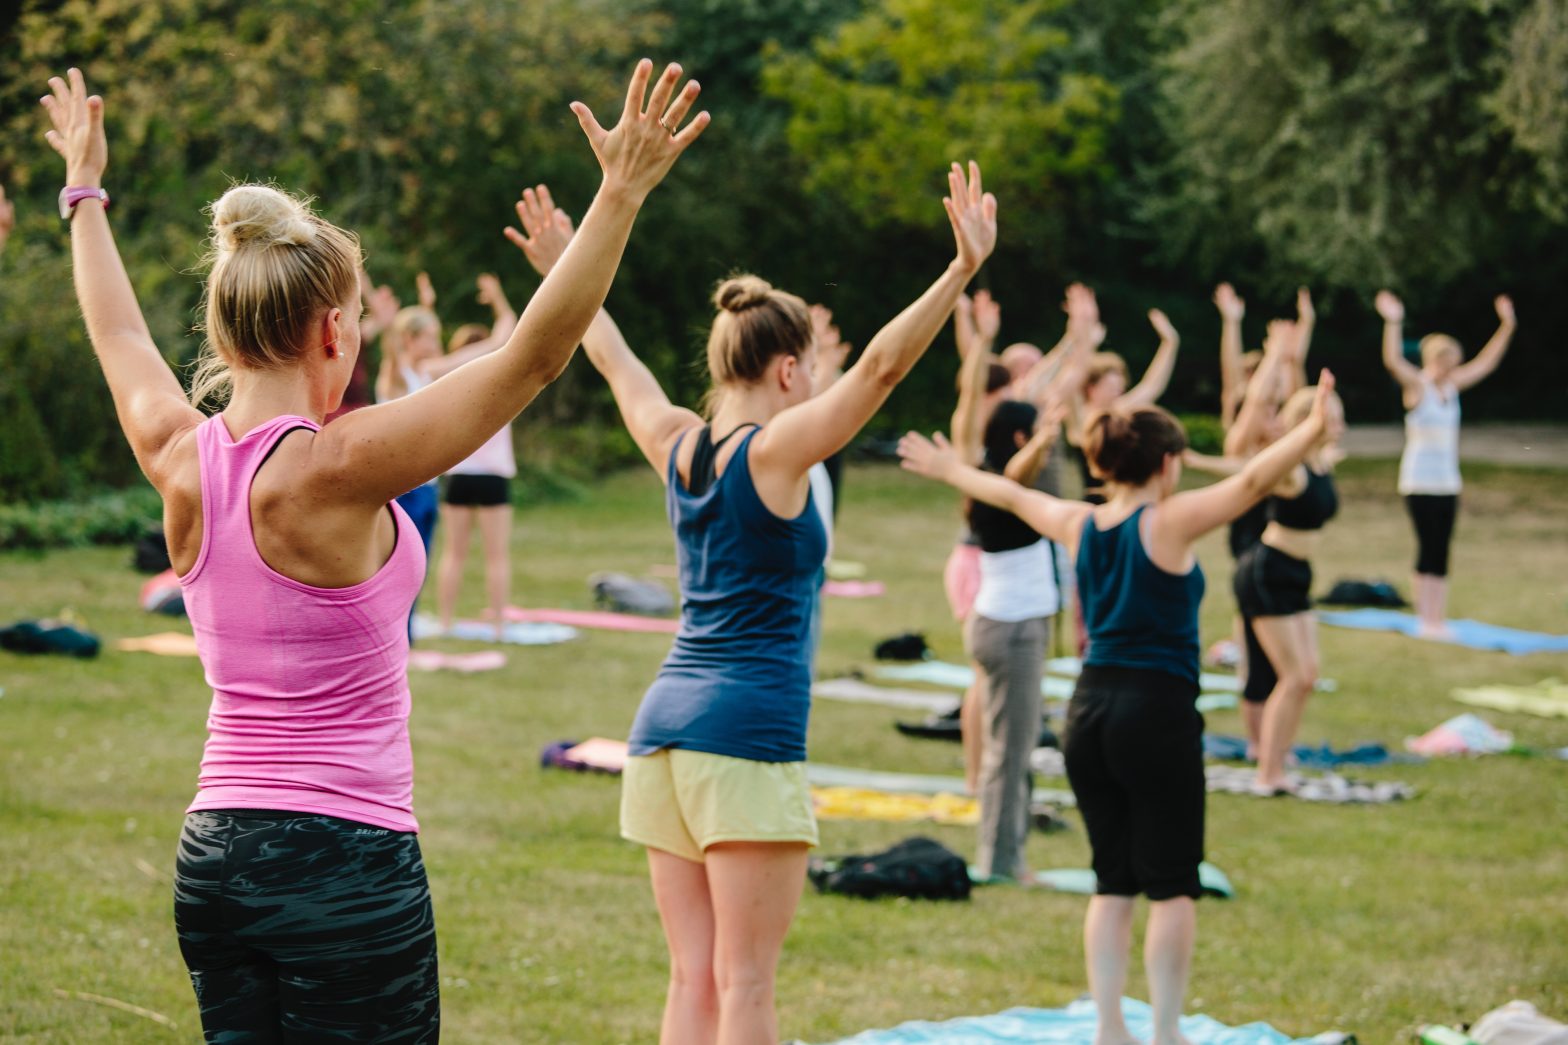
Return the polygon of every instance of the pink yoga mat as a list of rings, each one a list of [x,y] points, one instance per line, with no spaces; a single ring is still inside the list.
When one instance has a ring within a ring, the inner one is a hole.
[[[836,597],[853,598],[879,597],[885,594],[885,585],[879,581],[843,580],[827,580],[822,589],[824,595]]]
[[[499,669],[508,662],[505,653],[498,651],[483,651],[467,653],[449,653],[433,650],[417,649],[409,652],[409,667],[414,670],[426,671],[449,670],[465,673],[475,673]]]
[[[674,634],[678,631],[678,620],[646,617],[605,611],[527,608],[510,606],[504,611],[507,621],[555,623],[579,628],[630,632]]]

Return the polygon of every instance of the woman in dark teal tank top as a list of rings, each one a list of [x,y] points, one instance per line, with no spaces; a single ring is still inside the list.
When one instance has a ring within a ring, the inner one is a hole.
[[[1201,744],[1202,720],[1194,706],[1198,679],[1198,610],[1204,579],[1192,552],[1195,541],[1241,515],[1300,463],[1322,434],[1332,378],[1325,370],[1311,416],[1232,477],[1202,489],[1177,493],[1186,438],[1179,422],[1157,406],[1101,413],[1086,424],[1085,449],[1106,481],[1107,504],[1096,506],[1062,500],[966,465],[940,434],[932,441],[910,432],[899,445],[905,467],[1012,513],[1077,556],[1077,583],[1089,636],[1089,652],[1069,709],[1064,749],[1068,775],[1089,835],[1098,885],[1085,924],[1086,965],[1100,1021],[1097,1041],[1134,1040],[1121,1015],[1135,897],[1141,892],[1151,900],[1145,951],[1154,1016],[1154,1045],[1175,1045],[1195,934],[1205,799]]]
[[[979,168],[950,170],[945,205],[956,240],[956,257],[928,290],[874,337],[858,361],[814,398],[815,341],[806,304],[751,275],[732,278],[719,285],[706,357],[713,384],[707,419],[672,403],[602,310],[582,342],[590,360],[607,380],[630,434],[667,487],[667,508],[676,536],[684,609],[675,645],[637,713],[623,786],[622,834],[647,848],[654,893],[672,958],[661,1042],[767,1045],[778,1041],[773,988],[779,955],[805,879],[807,851],[817,838],[803,764],[810,679],[810,608],[826,554],[825,532],[810,498],[807,472],[848,444],[923,354],[996,241],[995,200],[981,189]],[[528,236],[512,236],[540,272],[548,271],[571,237],[571,224],[542,187],[527,191],[518,209]]]

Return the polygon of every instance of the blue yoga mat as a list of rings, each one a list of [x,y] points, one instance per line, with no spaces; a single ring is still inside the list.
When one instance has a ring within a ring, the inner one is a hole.
[[[924,661],[906,664],[877,664],[873,670],[874,676],[881,679],[924,683],[958,689],[967,689],[975,679],[973,669],[968,665],[937,661]],[[1236,677],[1205,672],[1200,677],[1200,688],[1205,694],[1239,692],[1240,686]],[[1069,699],[1072,693],[1074,683],[1048,674],[1042,678],[1042,692],[1045,696],[1057,699]],[[1079,667],[1077,661],[1048,661],[1046,666],[1057,665]]]
[[[1568,652],[1568,636],[1532,632],[1463,619],[1447,621],[1450,636],[1434,640],[1476,649],[1506,652],[1515,655],[1543,652]],[[1419,627],[1418,618],[1411,614],[1385,609],[1368,608],[1349,611],[1319,612],[1319,619],[1324,623],[1340,627],[1365,630],[1392,631],[1411,636],[1417,635]]]
[[[1061,1009],[1014,1008],[993,1015],[956,1019],[941,1023],[910,1022],[888,1030],[868,1031],[842,1040],[834,1045],[1082,1045],[1093,1040],[1097,1020],[1092,1002],[1083,998]],[[1232,1028],[1204,1015],[1182,1017],[1179,1031],[1195,1045],[1308,1045],[1315,1041],[1340,1041],[1337,1035],[1317,1039],[1292,1037],[1260,1022]],[[1144,1002],[1123,998],[1123,1014],[1133,1035],[1146,1041],[1152,1033],[1152,1009]]]

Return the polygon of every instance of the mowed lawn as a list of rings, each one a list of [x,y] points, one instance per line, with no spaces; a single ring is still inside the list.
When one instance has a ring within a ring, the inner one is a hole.
[[[1514,996],[1568,1018],[1568,761],[1497,756],[1362,772],[1415,785],[1414,801],[1379,807],[1339,807],[1221,795],[1209,799],[1208,852],[1239,888],[1233,902],[1203,902],[1189,1008],[1234,1024],[1263,1019],[1297,1035],[1344,1028],[1369,1043],[1407,1041],[1419,1023],[1468,1020]],[[617,782],[538,768],[539,748],[562,738],[621,737],[669,642],[665,636],[591,633],[560,647],[510,649],[506,669],[478,676],[415,675],[416,803],[440,931],[445,1039],[454,1042],[649,1042],[657,1037],[667,959],[640,851],[617,838]],[[172,929],[170,873],[184,806],[193,792],[209,697],[197,661],[109,651],[93,662],[0,656],[0,1039],[9,1042],[199,1042],[199,1020]],[[964,903],[861,902],[807,894],[786,947],[778,990],[783,1035],[815,1043],[898,1022],[1067,1003],[1086,989],[1079,938],[1084,898],[997,886]],[[828,602],[822,675],[866,665],[875,640],[905,629],[925,630],[940,657],[961,660],[960,638],[941,597],[940,570],[959,521],[952,493],[883,465],[851,469],[838,534],[838,557],[864,562],[889,591],[883,598]],[[1471,467],[1455,554],[1454,615],[1568,633],[1568,474]],[[1324,627],[1322,667],[1340,686],[1309,704],[1302,740],[1401,742],[1466,709],[1447,697],[1452,686],[1568,677],[1568,655],[1510,656]],[[534,605],[588,606],[587,575],[606,568],[639,574],[674,560],[657,479],[644,470],[611,477],[578,501],[520,510],[513,543],[517,601]],[[126,548],[0,555],[0,602],[7,620],[76,610],[105,640],[186,625],[140,612]],[[1405,589],[1413,544],[1388,461],[1343,466],[1344,513],[1327,531],[1318,587],[1340,576],[1392,577]],[[817,761],[892,770],[958,772],[958,746],[900,737],[892,709],[819,702],[809,743]],[[822,825],[825,853],[863,851],[921,832],[971,856],[972,829],[833,821]],[[1202,618],[1206,643],[1229,632],[1228,556],[1218,535],[1199,549],[1210,583]],[[1071,831],[1032,839],[1029,858],[1037,868],[1085,866],[1089,854],[1079,821]],[[1485,717],[1534,748],[1568,746],[1568,722],[1486,712]],[[170,1026],[59,991],[99,994],[167,1016]],[[472,611],[482,598],[476,560],[464,595]],[[1236,713],[1212,714],[1210,729],[1239,733]],[[1139,973],[1129,993],[1146,997]]]

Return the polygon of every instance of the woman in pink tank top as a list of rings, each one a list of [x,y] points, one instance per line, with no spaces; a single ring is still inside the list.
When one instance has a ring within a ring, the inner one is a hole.
[[[360,250],[356,239],[281,191],[252,184],[231,189],[213,205],[213,265],[206,297],[207,346],[188,399],[150,336],[110,232],[101,180],[107,158],[102,99],[89,97],[79,70],[50,80],[48,141],[65,159],[76,285],[89,334],[138,463],[164,500],[165,528],[213,698],[198,785],[180,841],[175,890],[176,925],[209,1042],[302,1040],[434,1042],[440,1030],[434,922],[413,816],[405,620],[424,574],[424,549],[407,515],[390,501],[469,457],[560,373],[604,300],[640,204],[709,121],[703,112],[677,131],[699,92],[695,81],[676,91],[681,69],[671,64],[648,92],[652,66],[644,59],[633,74],[621,121],[607,132],[581,102],[572,106],[603,169],[603,183],[571,247],[534,297],[504,346],[416,393],[323,423],[340,402],[360,352]],[[195,407],[225,385],[233,388],[224,412],[207,418]]]

